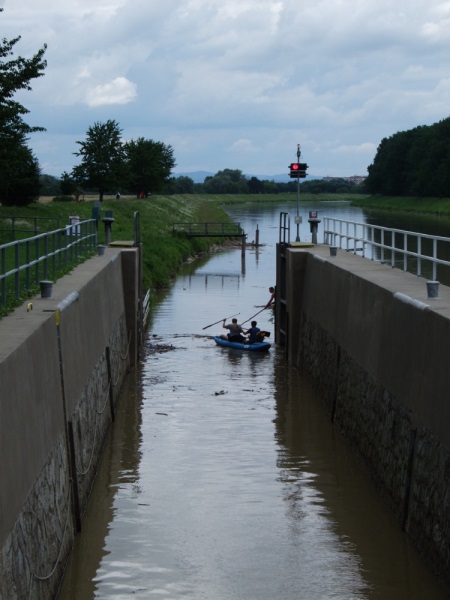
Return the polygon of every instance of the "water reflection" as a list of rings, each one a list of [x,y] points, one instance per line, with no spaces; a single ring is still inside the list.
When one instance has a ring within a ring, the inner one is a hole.
[[[81,534],[76,536],[74,548],[59,597],[69,599],[77,598],[84,599],[95,598],[99,569],[104,559],[110,552],[103,545],[114,525],[118,513],[116,502],[121,494],[137,494],[139,489],[139,476],[138,469],[141,458],[142,435],[141,431],[142,419],[141,407],[142,391],[142,381],[137,373],[128,377],[119,408],[116,414],[115,425],[106,444],[100,467],[97,476],[92,499],[83,517]]]
[[[280,469],[280,481],[283,485],[287,512],[293,537],[302,536],[311,527],[311,537],[326,536],[328,551],[332,550],[327,567],[340,574],[334,582],[336,597],[345,598],[346,590],[351,590],[346,597],[378,599],[415,598],[445,597],[435,584],[430,586],[430,579],[407,538],[403,534],[351,455],[306,381],[294,370],[287,368],[284,362],[277,362],[275,366],[277,384],[275,394],[276,401],[275,438],[279,446],[277,464]],[[330,588],[322,588],[323,597],[328,597]],[[319,553],[327,552],[321,547]]]

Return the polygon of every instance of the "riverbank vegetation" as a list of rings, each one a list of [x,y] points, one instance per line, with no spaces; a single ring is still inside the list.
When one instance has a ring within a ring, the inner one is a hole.
[[[430,214],[445,215],[450,215],[450,198],[435,198],[431,197],[427,198],[409,197],[405,196],[401,197],[395,196],[378,196],[366,195],[368,196],[352,197],[351,204],[354,206],[384,210]]]

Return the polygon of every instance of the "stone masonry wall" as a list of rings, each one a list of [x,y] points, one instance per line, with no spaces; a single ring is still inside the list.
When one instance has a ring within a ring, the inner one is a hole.
[[[126,313],[120,250],[108,249],[105,256],[92,258],[54,285],[51,299],[34,298],[31,312],[19,308],[8,318],[0,321],[0,378],[2,385],[0,404],[0,517],[0,600],[23,598],[34,600],[52,600],[55,596],[77,531],[80,527],[98,465],[122,386],[130,365],[130,336],[128,325],[132,308]]]
[[[311,378],[331,417],[355,454],[371,477],[401,526],[408,534],[432,569],[450,586],[450,452],[425,428],[417,428],[412,422],[410,410],[386,389],[346,352],[338,347],[335,340],[315,322],[303,314],[303,351],[300,358],[302,368]]]
[[[289,324],[286,353],[290,362],[298,367],[310,377],[330,417],[377,486],[399,523],[434,571],[450,589],[450,370],[448,366],[448,347],[450,336],[450,289],[441,286],[438,300],[428,300],[424,279],[342,252],[335,258],[329,258],[328,248],[315,247],[309,251],[281,248],[286,257],[283,278],[277,271],[277,302],[285,303]]]

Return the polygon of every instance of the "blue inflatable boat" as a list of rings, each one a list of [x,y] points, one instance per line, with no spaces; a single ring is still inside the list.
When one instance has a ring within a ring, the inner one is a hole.
[[[266,352],[271,348],[271,343],[263,341],[264,342],[256,342],[252,344],[247,344],[238,342],[234,342],[230,341],[224,339],[219,336],[215,336],[214,339],[217,344],[224,347],[238,349],[246,351]]]

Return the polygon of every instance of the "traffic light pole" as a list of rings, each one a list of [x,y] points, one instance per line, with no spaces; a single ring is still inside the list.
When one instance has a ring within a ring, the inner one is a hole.
[[[302,221],[302,219],[299,213],[300,211],[300,178],[306,177],[306,170],[308,169],[308,165],[305,163],[301,163],[299,162],[301,154],[300,149],[300,144],[297,144],[297,162],[289,164],[290,174],[290,178],[297,178],[297,212],[295,220],[297,228],[296,242],[300,242],[299,226]]]
[[[300,242],[299,228],[300,224],[299,206],[300,194],[300,173],[298,170],[297,175],[297,207],[296,230],[296,242]],[[300,151],[300,144],[297,144],[297,163],[299,163],[300,159],[301,152]]]

